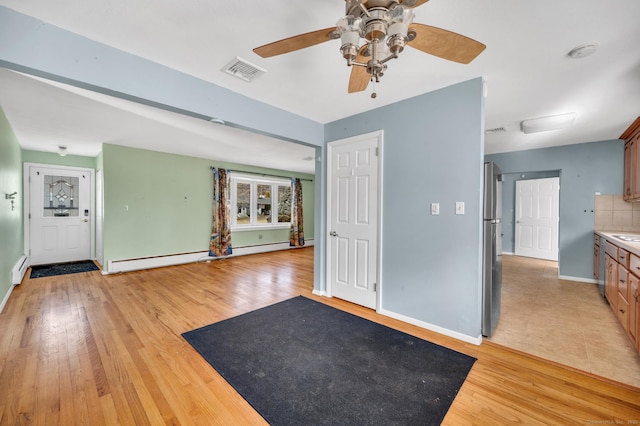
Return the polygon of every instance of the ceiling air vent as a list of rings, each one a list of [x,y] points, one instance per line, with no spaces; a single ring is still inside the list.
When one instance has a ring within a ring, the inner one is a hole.
[[[502,126],[503,127],[499,127],[488,129],[485,130],[485,134],[490,134],[503,133],[507,131],[506,127]]]
[[[245,81],[250,82],[262,74],[266,72],[266,70],[250,63],[240,57],[236,57],[236,58],[226,65],[222,70],[226,73],[241,79]]]

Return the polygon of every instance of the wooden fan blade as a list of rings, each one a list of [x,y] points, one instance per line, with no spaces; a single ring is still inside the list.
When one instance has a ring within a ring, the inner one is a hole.
[[[486,47],[484,44],[457,33],[427,25],[414,23],[409,26],[417,32],[416,38],[408,43],[408,45],[429,54],[445,59],[465,64],[469,63],[479,55]]]
[[[331,40],[330,34],[336,29],[336,27],[332,27],[303,34],[302,34],[274,42],[252,49],[255,53],[264,58],[270,57],[298,50],[319,44]]]
[[[366,68],[361,66],[352,65],[351,68],[352,68],[349,83],[348,89],[348,93],[354,93],[364,91],[367,87],[371,77]],[[356,58],[356,62],[363,63],[367,63],[369,59],[365,56],[363,54],[366,49],[366,46],[363,46],[360,50]]]
[[[410,7],[414,8],[418,7],[422,5],[428,1],[430,0],[417,0],[413,6]]]

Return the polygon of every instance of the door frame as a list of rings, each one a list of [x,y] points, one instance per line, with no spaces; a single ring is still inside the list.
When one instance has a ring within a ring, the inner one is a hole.
[[[89,243],[90,253],[90,258],[95,260],[95,169],[79,167],[67,166],[53,164],[35,163],[29,163],[25,162],[23,165],[23,189],[24,193],[23,202],[23,216],[24,238],[24,250],[27,257],[28,264],[31,265],[31,248],[30,215],[30,197],[31,193],[30,170],[31,167],[39,167],[65,170],[69,170],[77,172],[84,172],[89,176],[90,208],[89,216],[90,226],[90,239]]]
[[[371,139],[376,138],[378,159],[377,177],[378,191],[376,199],[377,215],[376,240],[377,245],[376,250],[377,263],[376,268],[376,312],[381,311],[382,301],[382,290],[383,286],[382,279],[382,238],[383,210],[382,206],[383,194],[383,172],[384,134],[383,130],[379,130],[355,136],[333,141],[327,143],[326,186],[327,190],[326,203],[326,233],[324,237],[326,248],[325,281],[326,295],[332,298],[331,278],[330,273],[333,260],[332,246],[329,240],[329,231],[331,227],[332,191],[332,160],[333,148],[339,146],[360,141],[366,139]]]
[[[561,188],[559,176],[550,176],[552,177],[525,179],[517,180],[514,183],[514,189],[515,193],[514,200],[514,222],[513,249],[514,255],[517,255],[534,258],[554,261],[559,262],[560,252],[559,248],[560,240],[560,194]],[[518,184],[521,182],[535,180],[533,181],[543,180],[547,180],[549,179],[553,179],[557,181],[558,188],[557,193],[557,202],[555,207],[556,221],[555,241],[552,243],[555,244],[555,259],[551,259],[544,257],[527,256],[527,254],[517,253],[518,249],[519,234],[518,231],[518,199],[519,195],[518,190]]]

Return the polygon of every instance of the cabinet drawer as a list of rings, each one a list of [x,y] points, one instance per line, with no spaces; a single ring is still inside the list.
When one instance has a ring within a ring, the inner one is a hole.
[[[630,267],[629,266],[629,259],[630,253],[626,250],[619,248],[618,251],[618,262],[626,268]]]
[[[623,296],[618,293],[618,300],[616,313],[619,321],[623,326],[628,333],[629,325],[628,321],[629,317],[628,312],[629,307],[629,303],[627,301]]]
[[[613,259],[617,260],[618,258],[618,247],[608,241],[607,240],[605,247],[605,252],[610,255]]]
[[[640,277],[640,257],[634,254],[630,254],[629,269],[630,272]]]
[[[628,289],[628,270],[622,265],[618,265],[618,291],[625,299],[629,300]]]

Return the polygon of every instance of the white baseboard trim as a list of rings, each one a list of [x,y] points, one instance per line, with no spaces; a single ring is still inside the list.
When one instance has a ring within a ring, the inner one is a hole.
[[[4,298],[0,304],[0,313],[2,313],[7,302],[8,302],[9,298],[12,293],[13,289],[14,289],[15,285],[11,285]]]
[[[512,252],[502,252],[502,255],[510,255],[508,256],[516,255]]]
[[[327,297],[327,292],[323,290],[318,290],[314,289],[312,292],[312,294],[319,296]]]
[[[12,270],[12,284],[15,285],[20,284],[29,266],[29,259],[27,255],[23,255],[16,263]]]
[[[383,309],[379,311],[379,313],[386,316],[397,319],[410,324],[415,325],[458,340],[476,345],[480,345],[482,341],[482,337],[480,336],[476,338],[431,324],[407,316]]]
[[[210,257],[208,251],[201,251],[197,252],[185,253],[140,258],[115,260],[107,261],[107,270],[102,272],[103,275],[117,273],[134,271],[181,264],[222,259],[217,257]],[[291,247],[287,241],[286,243],[280,243],[234,248],[232,255],[224,258],[275,251],[293,249],[298,247]],[[307,240],[304,247],[314,246],[314,240]]]
[[[559,275],[558,278],[562,280],[574,281],[579,282],[594,284],[598,284],[598,282],[594,279],[590,279],[586,278],[569,276],[563,275]]]

